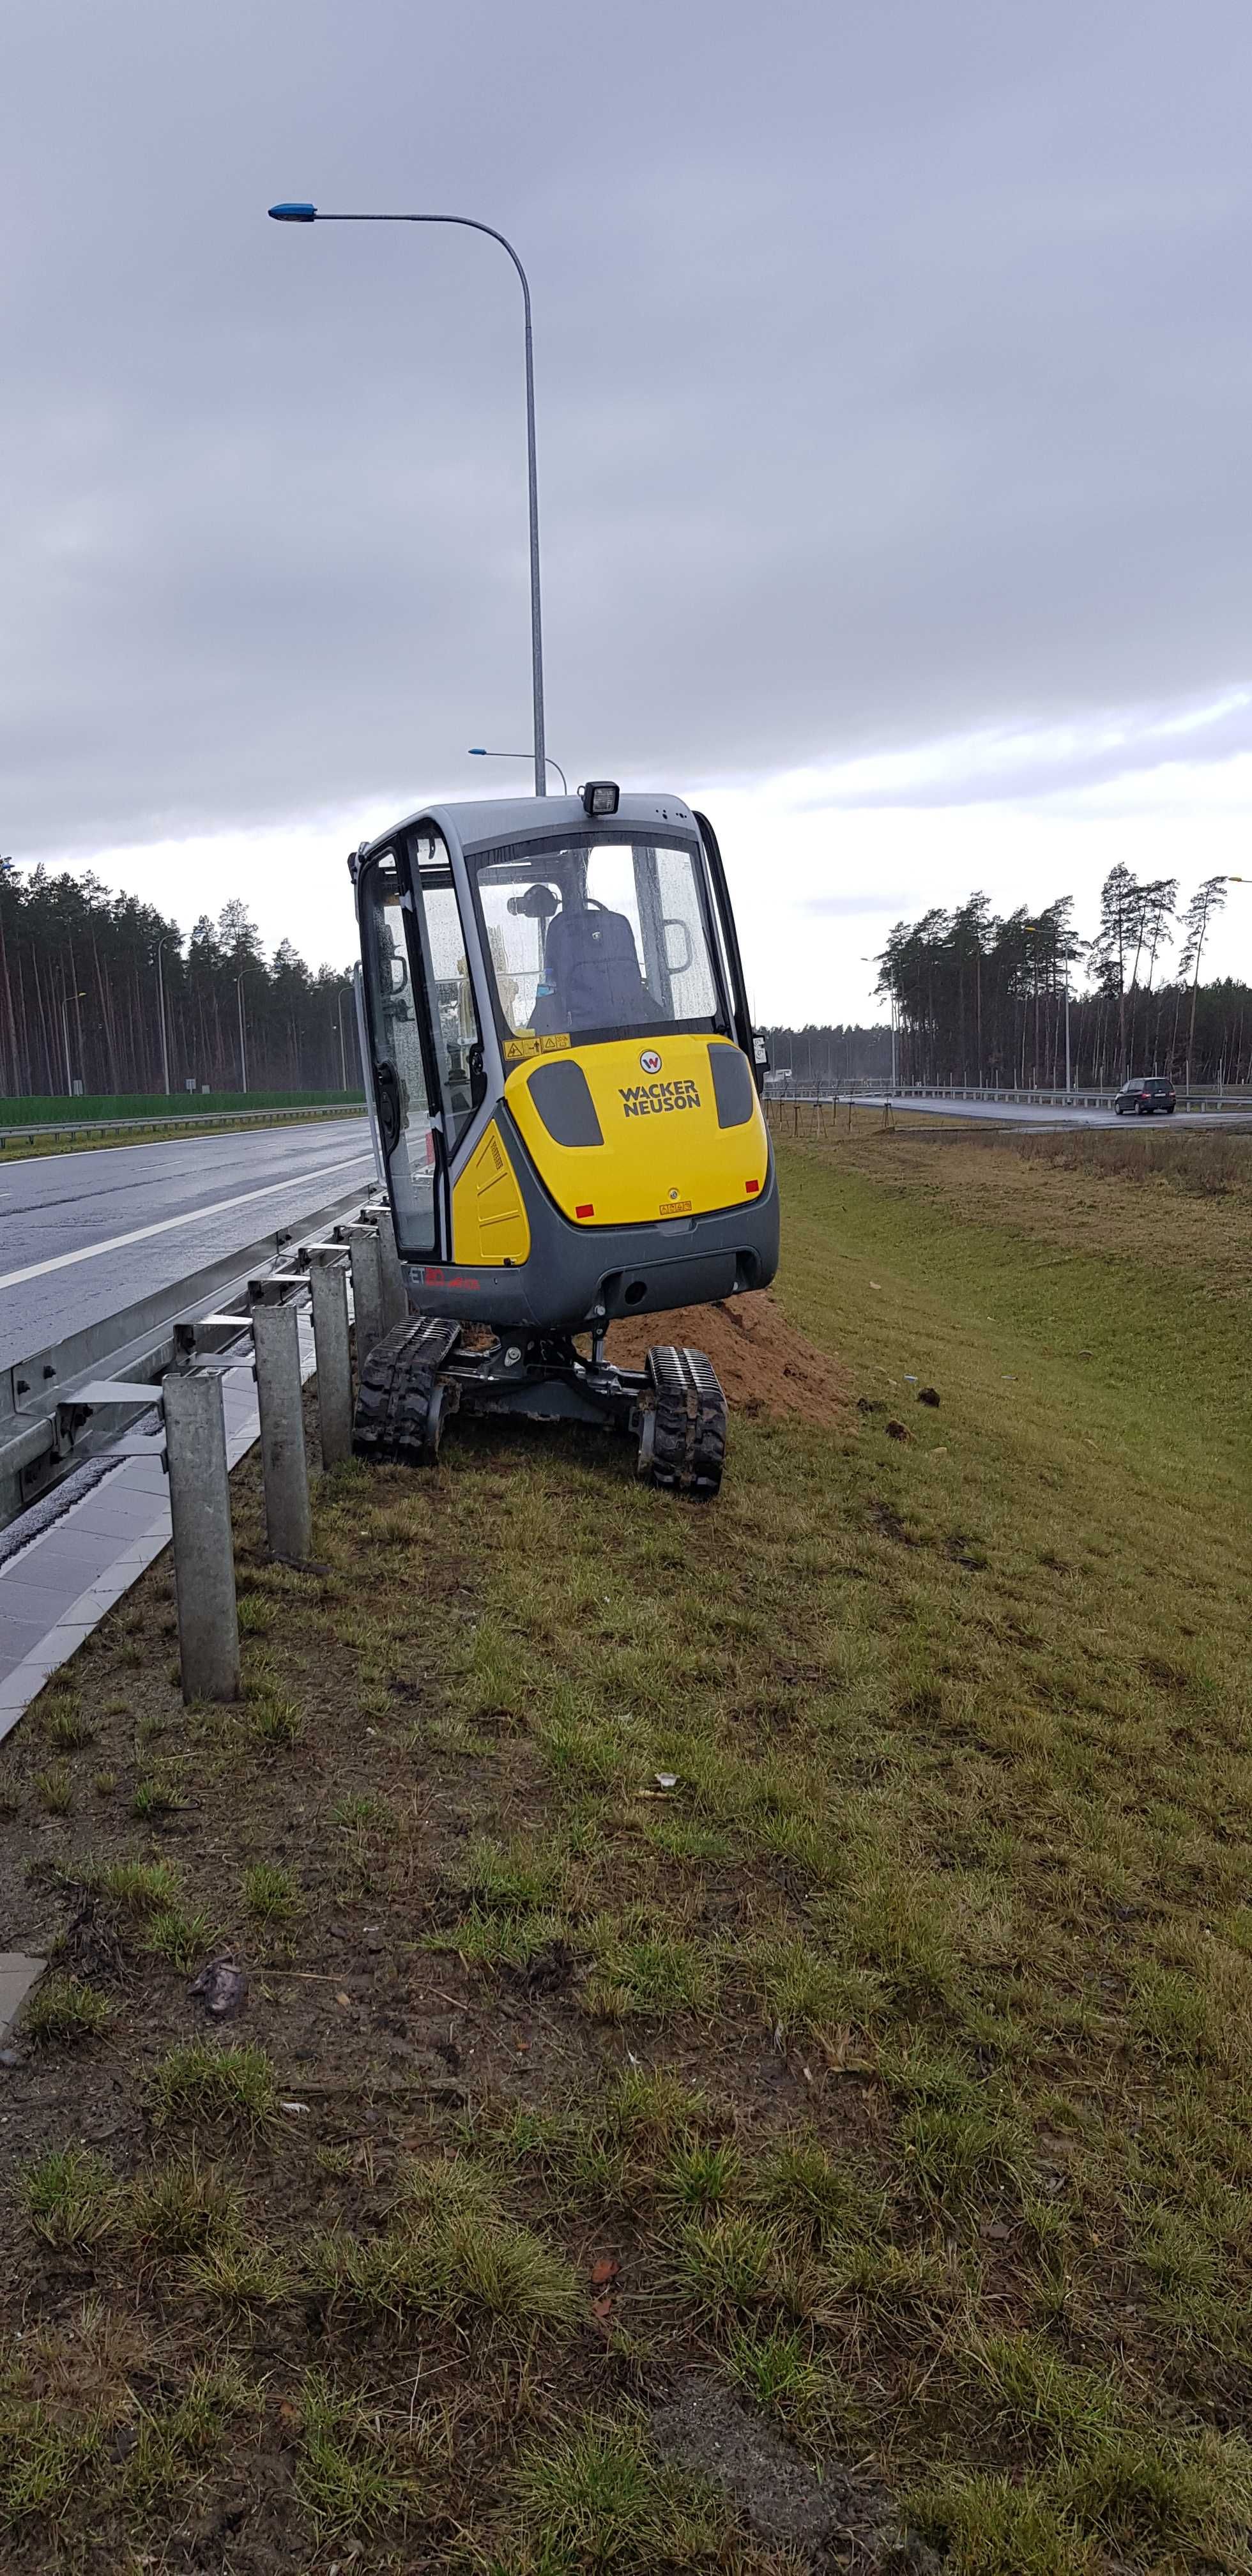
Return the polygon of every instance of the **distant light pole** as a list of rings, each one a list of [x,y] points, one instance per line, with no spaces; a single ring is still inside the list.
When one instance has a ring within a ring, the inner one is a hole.
[[[239,1039],[241,1066],[241,1091],[246,1095],[248,1090],[245,1021],[242,987],[244,976],[249,970],[245,968],[235,977],[237,992]]]
[[[168,936],[158,940],[156,951],[159,1019],[164,1088],[165,1096],[169,1096],[171,1091],[163,979],[163,951],[168,942]]]
[[[475,230],[500,243],[517,271],[523,293],[527,435],[532,668],[535,792],[540,798],[546,794],[546,759],[545,755],[534,383],[531,302],[527,277],[517,252],[501,232],[477,219],[445,214],[324,214],[312,203],[283,201],[269,208],[270,218],[280,222],[309,224],[320,222],[444,224]]]
[[[71,1067],[71,1061],[67,1002],[63,971],[63,980],[61,1000],[61,1014],[67,1096],[73,1098],[73,1079]]]
[[[341,990],[337,996],[337,1017],[341,1062],[341,1087],[345,1094],[348,1088],[346,1077],[346,1051],[342,1015],[343,994]]]
[[[481,747],[470,747],[468,756],[477,757],[488,757],[527,761],[532,757],[529,752],[514,753],[485,749]],[[556,769],[564,793],[568,794],[568,787],[563,768],[550,756],[546,757],[546,766]]]

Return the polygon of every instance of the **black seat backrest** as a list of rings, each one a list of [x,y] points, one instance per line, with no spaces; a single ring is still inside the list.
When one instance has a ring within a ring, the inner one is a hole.
[[[560,1024],[571,1029],[643,1025],[656,1017],[656,1007],[641,974],[632,926],[626,916],[594,904],[584,909],[563,909],[553,917],[546,936],[545,957],[547,977],[555,988]]]

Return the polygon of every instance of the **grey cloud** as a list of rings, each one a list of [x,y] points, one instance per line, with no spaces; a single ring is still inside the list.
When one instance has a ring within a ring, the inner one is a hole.
[[[1217,769],[1252,750],[1252,703],[1245,700],[1197,713],[1193,720],[1144,708],[1124,721],[1075,729],[1070,737],[1031,732],[1008,738],[980,735],[915,748],[897,768],[890,759],[872,764],[877,774],[866,775],[856,766],[832,776],[818,791],[796,800],[797,810],[937,808],[1016,804],[1042,810],[1074,804],[1090,791],[1181,770],[1196,763]]]
[[[460,233],[268,226],[270,199],[479,212],[518,240],[535,289],[550,746],[569,769],[682,784],[989,728],[1018,729],[1220,693],[1249,672],[1246,100],[1252,27],[1237,4],[1067,0],[1043,14],[987,0],[794,0],[781,10],[657,0],[612,15],[562,0],[416,11],[409,0],[226,0],[199,14],[155,0],[60,0],[11,21],[7,42],[5,392],[0,414],[4,846],[29,853],[265,819],[449,781],[469,741],[525,741],[529,724],[520,327],[516,283],[496,247]],[[1050,791],[1025,762],[1013,792]]]
[[[829,917],[883,916],[911,900],[908,895],[876,891],[870,894],[849,896],[822,895],[804,899],[800,908],[806,913]]]

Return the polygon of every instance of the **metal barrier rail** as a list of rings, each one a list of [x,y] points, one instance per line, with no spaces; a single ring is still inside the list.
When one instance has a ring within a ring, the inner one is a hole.
[[[251,1354],[237,1342],[225,1355],[202,1349],[195,1329],[178,1366],[153,1390],[162,1411],[169,1481],[183,1699],[233,1701],[242,1690],[230,1489],[221,1373],[251,1360],[257,1387],[267,1552],[273,1559],[297,1566],[308,1562],[313,1544],[310,1482],[304,1425],[298,1313],[307,1296],[311,1304],[322,1468],[329,1471],[351,1456],[352,1388],[347,1279],[351,1273],[358,1370],[377,1340],[408,1312],[389,1205],[381,1198],[351,1227],[337,1226],[330,1241],[308,1241],[268,1274],[249,1280],[245,1313],[205,1317],[204,1331],[226,1326],[251,1335]]]
[[[264,1263],[286,1253],[294,1238],[289,1225],[235,1247],[202,1268],[0,1372],[0,1530],[89,1457],[116,1444],[116,1435],[153,1403],[149,1382],[176,1363],[213,1301],[232,1300]],[[304,1213],[299,1225],[316,1230],[331,1225],[370,1195],[358,1186]],[[109,1369],[108,1423],[89,1392],[104,1363]],[[127,1381],[136,1382],[133,1401],[115,1391]]]
[[[53,1124],[37,1122],[0,1128],[0,1154],[13,1142],[35,1143],[58,1138],[98,1137],[133,1132],[162,1132],[172,1128],[191,1133],[239,1126],[299,1123],[318,1118],[366,1117],[364,1099],[360,1102],[337,1105],[313,1104],[305,1107],[265,1110],[183,1113],[134,1119],[88,1120]]]
[[[898,1102],[919,1099],[983,1101],[996,1104],[1064,1108],[1111,1109],[1118,1095],[1117,1090],[970,1086],[915,1084],[890,1086],[858,1078],[824,1087],[818,1082],[790,1082],[780,1086],[767,1082],[765,1099],[807,1102],[837,1106],[860,1100],[878,1106],[884,1098]],[[1177,1105],[1187,1112],[1252,1111],[1252,1086],[1197,1086],[1176,1093]]]

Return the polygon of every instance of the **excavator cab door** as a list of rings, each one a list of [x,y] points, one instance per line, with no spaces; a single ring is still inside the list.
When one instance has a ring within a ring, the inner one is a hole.
[[[393,849],[373,854],[362,869],[357,885],[369,1068],[377,1130],[393,1212],[398,1247],[405,1258],[427,1261],[445,1260],[450,1232],[438,1078],[428,999],[429,971],[417,908],[403,860]]]
[[[739,943],[722,857],[714,830],[707,817],[697,812],[695,816],[704,847],[718,929],[721,955],[731,1003],[733,1036],[751,1066],[757,1091],[760,1095],[769,1058],[763,1039],[753,1029]]]

